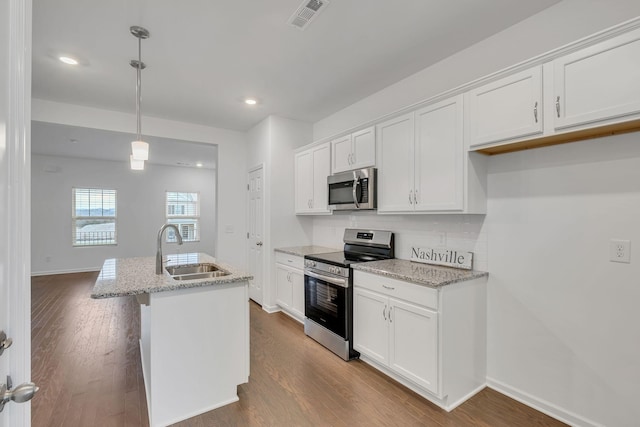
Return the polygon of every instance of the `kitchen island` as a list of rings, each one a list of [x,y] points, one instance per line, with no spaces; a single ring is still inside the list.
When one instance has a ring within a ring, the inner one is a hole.
[[[155,274],[155,257],[143,257],[106,260],[98,277],[91,296],[96,299],[135,295],[141,305],[141,329],[140,348],[149,416],[149,423],[152,427],[169,425],[236,401],[238,385],[248,382],[249,372],[249,327],[248,282],[252,277],[203,253],[166,255],[166,264],[160,275]],[[189,276],[183,276],[180,281],[168,274],[166,267],[194,264],[216,264],[226,275],[189,280]]]

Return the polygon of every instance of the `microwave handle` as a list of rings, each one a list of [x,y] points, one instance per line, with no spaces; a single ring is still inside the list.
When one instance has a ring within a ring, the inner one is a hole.
[[[357,187],[360,183],[360,179],[356,171],[353,172],[354,178],[352,192],[354,202],[356,209],[359,209],[360,207],[357,197]]]

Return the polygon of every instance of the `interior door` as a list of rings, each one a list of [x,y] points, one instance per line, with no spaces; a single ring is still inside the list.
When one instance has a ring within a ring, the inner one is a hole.
[[[263,296],[264,260],[264,236],[263,232],[264,224],[264,190],[263,167],[261,166],[250,171],[248,178],[249,201],[248,205],[249,211],[248,216],[249,220],[248,235],[249,265],[249,271],[254,277],[249,284],[249,297],[258,304],[262,304]]]
[[[8,375],[12,376],[14,392],[18,385],[30,380],[30,259],[30,145],[29,134],[30,124],[31,46],[30,42],[31,26],[31,0],[11,0],[0,2],[0,57],[4,58],[0,70],[0,330],[4,330],[13,341],[13,345],[5,349],[0,357],[0,386],[6,384]],[[30,403],[17,403],[9,401],[0,414],[0,427],[30,427]]]

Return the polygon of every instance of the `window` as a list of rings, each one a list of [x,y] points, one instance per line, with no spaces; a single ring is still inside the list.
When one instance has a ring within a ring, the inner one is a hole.
[[[177,192],[166,191],[166,210],[167,222],[171,224],[175,224],[179,229],[184,242],[195,241],[199,241],[199,218],[200,214],[199,197],[199,193]],[[170,228],[166,230],[166,242],[177,242],[174,230]]]
[[[87,246],[114,245],[117,243],[116,238],[116,190],[81,188],[73,188],[72,201],[72,238],[73,246]]]

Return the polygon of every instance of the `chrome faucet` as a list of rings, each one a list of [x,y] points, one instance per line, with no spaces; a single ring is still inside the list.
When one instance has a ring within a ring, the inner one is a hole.
[[[156,267],[156,274],[161,275],[162,273],[162,236],[164,231],[168,228],[172,228],[176,231],[176,236],[179,245],[182,245],[183,243],[182,237],[178,228],[175,224],[166,224],[162,225],[158,233],[157,242]]]

